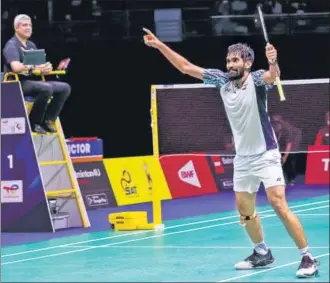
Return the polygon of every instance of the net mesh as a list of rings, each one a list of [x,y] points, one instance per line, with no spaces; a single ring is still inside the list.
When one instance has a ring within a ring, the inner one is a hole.
[[[234,147],[231,132],[224,108],[218,89],[200,84],[193,84],[189,85],[171,85],[157,86],[157,97],[159,154],[177,154],[203,152],[214,152],[229,155],[234,155]],[[281,152],[285,152],[286,142],[289,136],[292,142],[292,152],[308,152],[308,145],[323,144],[329,145],[329,129],[327,113],[329,109],[329,79],[313,80],[282,81],[283,88],[287,101],[280,102],[276,86],[269,91],[268,102],[268,111],[279,142]]]

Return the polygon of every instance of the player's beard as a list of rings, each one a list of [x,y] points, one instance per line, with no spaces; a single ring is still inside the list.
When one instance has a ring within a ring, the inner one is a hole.
[[[230,69],[228,73],[228,77],[230,81],[232,81],[240,79],[244,76],[244,68],[238,68],[236,69]]]

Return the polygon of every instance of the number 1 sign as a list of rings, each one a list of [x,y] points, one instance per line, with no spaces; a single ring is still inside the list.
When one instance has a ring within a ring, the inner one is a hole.
[[[31,132],[30,132],[20,85],[18,82],[9,82],[7,83],[1,83],[1,182],[1,216],[2,232],[42,232],[53,231],[53,226],[51,220],[37,159],[34,148]]]

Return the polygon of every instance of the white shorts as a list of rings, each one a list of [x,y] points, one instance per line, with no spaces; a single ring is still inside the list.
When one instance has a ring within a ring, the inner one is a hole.
[[[282,168],[281,159],[281,155],[278,149],[273,149],[275,150],[270,150],[260,155],[254,156],[240,156],[236,155],[234,159],[234,191],[239,192],[245,192],[254,193],[258,191],[261,183],[261,181],[266,189],[273,186],[284,185],[285,187],[285,181]]]

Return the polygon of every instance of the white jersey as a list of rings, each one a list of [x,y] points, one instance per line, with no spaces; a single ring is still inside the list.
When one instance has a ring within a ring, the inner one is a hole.
[[[235,144],[236,154],[242,156],[251,156],[261,154],[269,150],[278,148],[277,141],[267,111],[267,91],[273,85],[266,85],[263,79],[264,70],[260,70],[250,73],[241,88],[236,88],[233,81],[229,81],[228,74],[219,70],[211,69],[206,69],[204,73],[204,83],[214,85],[218,87],[221,95],[232,132]]]

